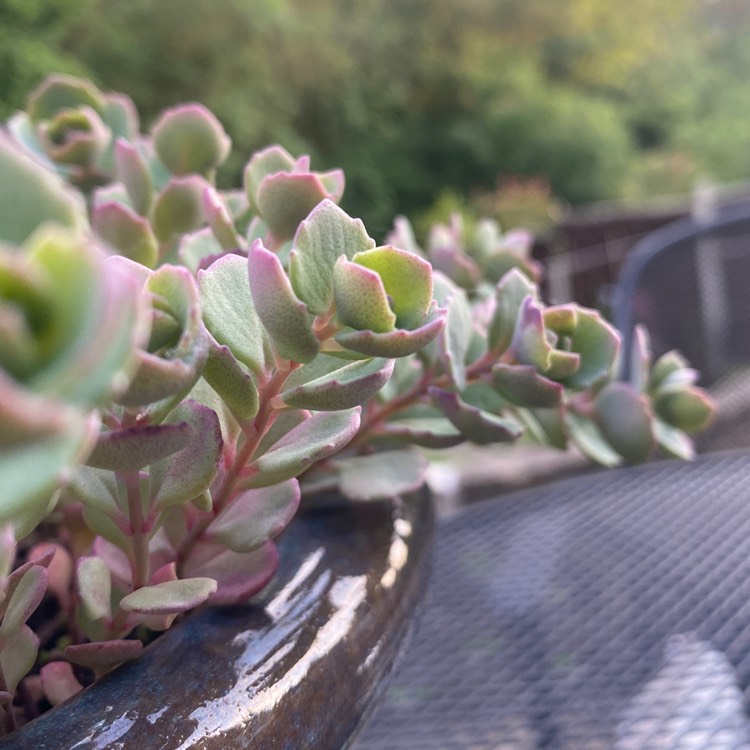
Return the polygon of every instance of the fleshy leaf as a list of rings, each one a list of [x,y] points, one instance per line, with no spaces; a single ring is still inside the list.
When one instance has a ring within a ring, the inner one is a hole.
[[[575,352],[570,352],[558,349],[553,349],[550,353],[550,365],[545,374],[547,378],[555,380],[564,380],[571,377],[580,368],[581,356]]]
[[[295,160],[282,146],[272,146],[253,154],[245,169],[244,176],[245,192],[250,204],[256,212],[258,211],[257,198],[258,190],[262,181],[267,175],[279,172],[291,172],[295,166]]]
[[[382,388],[393,372],[394,360],[373,358],[345,365],[312,380],[288,389],[279,395],[279,400],[288,407],[325,411],[336,411],[346,409],[363,404]],[[300,376],[304,377],[304,368],[298,371]]]
[[[543,312],[544,323],[547,328],[549,328],[559,335],[572,335],[577,324],[579,308],[573,304],[560,305],[547,307]]]
[[[203,194],[207,184],[204,179],[196,175],[192,175],[185,177],[176,177],[172,179],[156,198],[153,209],[152,225],[157,238],[162,242],[167,242],[176,235],[196,230],[205,223],[205,214],[203,206]]]
[[[399,438],[416,445],[427,448],[440,449],[454,446],[464,442],[465,438],[461,433],[449,420],[442,418],[425,418],[398,419],[387,423],[383,426],[383,434],[389,437]]]
[[[52,706],[58,705],[84,689],[73,673],[71,664],[64,661],[53,661],[43,666],[40,671],[40,679],[45,696]]]
[[[203,200],[204,210],[210,229],[224,251],[233,251],[243,246],[243,241],[237,232],[229,212],[220,195],[213,187],[207,186],[204,191]]]
[[[90,81],[72,76],[59,74],[48,76],[28,97],[27,111],[33,120],[49,119],[62,109],[72,109],[82,106],[88,106],[101,113],[104,106],[104,99],[102,93]]]
[[[343,495],[353,500],[370,500],[393,497],[416,490],[423,484],[427,461],[420,452],[413,450],[389,451],[337,461],[336,466],[340,473],[340,489]]]
[[[92,212],[92,226],[97,233],[120,254],[150,268],[155,267],[158,256],[158,243],[148,221],[123,204],[111,202],[98,205]]]
[[[0,652],[0,667],[7,692],[12,695],[21,679],[26,676],[34,665],[37,657],[39,642],[37,637],[28,626],[24,625],[17,630],[9,634]]]
[[[696,432],[706,426],[715,411],[714,401],[701,389],[693,387],[675,386],[667,388],[662,387],[654,399],[654,409],[665,422],[688,433]]]
[[[689,366],[688,362],[679,352],[672,350],[659,357],[654,364],[650,375],[648,387],[649,392],[653,392],[657,390],[665,379],[672,374]]]
[[[335,454],[353,438],[359,428],[361,407],[356,407],[348,410],[333,412],[319,412],[295,427],[252,464],[248,478],[241,483],[246,488],[265,487],[294,477],[317,461],[327,458]]]
[[[445,326],[446,313],[444,309],[435,307],[434,302],[432,307],[421,326],[412,330],[399,329],[385,333],[378,333],[368,330],[353,331],[345,330],[335,336],[336,341],[345,348],[370,356],[392,358],[402,357],[419,351],[436,338]]]
[[[217,590],[217,584],[214,579],[202,577],[195,577],[161,583],[151,586],[142,587],[124,597],[120,602],[120,606],[123,610],[140,614],[156,615],[178,613],[192,609],[207,600]]]
[[[313,314],[320,315],[327,313],[333,301],[333,267],[342,254],[350,261],[355,254],[375,247],[375,242],[369,237],[361,220],[351,218],[333,202],[326,200],[317,206],[301,224],[295,236],[290,258],[290,279],[295,292]]]
[[[104,560],[96,556],[82,557],[77,563],[77,584],[80,600],[87,617],[94,621],[109,617],[111,613],[111,581],[110,572]]]
[[[670,456],[684,460],[691,460],[695,454],[694,445],[688,436],[681,430],[665,422],[656,416],[653,423],[653,429],[655,438],[661,448]]]
[[[257,415],[259,404],[259,399],[257,387],[253,378],[242,366],[227,347],[215,345],[210,348],[209,356],[203,374],[204,378],[209,384],[220,396],[235,418],[241,423],[249,422]]]
[[[579,416],[567,410],[565,417],[566,425],[571,439],[581,452],[590,459],[606,467],[612,468],[622,464],[623,458],[611,447],[595,424],[590,420]]]
[[[207,542],[216,542],[224,544],[230,549],[239,553],[251,552],[275,537],[287,526],[295,514],[299,504],[300,492],[298,483],[295,478],[269,487],[247,490],[235,498],[219,515],[212,523],[204,536]]]
[[[134,471],[183,449],[188,444],[193,432],[187,423],[176,424],[148,425],[101,433],[93,451],[86,461],[89,466],[114,471]]]
[[[570,337],[570,350],[580,355],[580,365],[577,371],[563,381],[567,387],[579,389],[586,388],[607,375],[610,371],[619,351],[620,343],[620,336],[611,325],[605,321],[597,311],[582,308],[578,308],[578,321],[574,332]]]
[[[222,446],[221,428],[216,413],[209,408],[194,401],[185,401],[172,411],[166,421],[167,424],[188,423],[192,429],[191,439],[186,447],[173,455],[152,464],[149,476],[150,480],[149,490],[152,503],[161,508],[190,499],[205,492],[209,487],[217,472]]]
[[[348,261],[345,256],[340,256],[334,267],[334,291],[337,317],[340,324],[359,330],[367,329],[379,333],[384,333],[395,329],[397,317],[393,311],[382,280],[376,272],[356,263]]]
[[[114,148],[115,172],[117,180],[125,186],[132,207],[140,216],[148,216],[153,198],[154,188],[152,179],[145,161],[136,147],[121,137],[116,143]]]
[[[247,272],[247,261],[236,255],[228,255],[218,260],[205,270],[199,271],[198,279],[203,309],[203,316],[206,326],[219,344],[226,345],[237,359],[259,375],[264,373],[270,354],[264,328],[253,303]]]
[[[461,391],[466,385],[465,363],[472,332],[472,321],[471,310],[468,300],[464,291],[456,288],[443,303],[447,310],[446,325],[438,340],[441,359],[454,385]]]
[[[521,305],[514,334],[509,349],[516,360],[523,365],[532,365],[538,372],[544,372],[550,368],[552,348],[546,337],[541,307],[536,304],[531,296],[527,296]]]
[[[538,374],[532,365],[507,365],[501,363],[492,368],[493,382],[496,389],[502,396],[512,403],[527,407],[542,408],[558,407],[562,403],[563,389],[561,385]]]
[[[131,660],[139,656],[143,649],[143,643],[139,640],[112,640],[99,642],[71,645],[65,648],[65,657],[74,663],[93,669],[98,673],[104,673],[124,662]]]
[[[297,362],[309,362],[317,355],[319,348],[318,340],[313,333],[306,305],[297,298],[277,256],[265,248],[260,240],[256,240],[251,246],[248,257],[249,284],[256,311],[270,337],[275,350],[281,357]]]
[[[397,316],[396,325],[400,328],[412,329],[422,325],[432,300],[433,287],[430,264],[419,256],[391,246],[384,246],[356,253],[352,261],[376,272],[382,281],[394,312]]]
[[[519,313],[525,299],[530,296],[535,300],[537,295],[536,287],[517,269],[513,269],[502,278],[496,287],[495,298],[495,308],[488,332],[488,337],[490,348],[499,354],[503,353],[510,345],[513,338]]]
[[[86,466],[79,466],[73,474],[69,482],[69,490],[76,498],[85,505],[89,505],[108,515],[115,514],[119,509],[118,500],[119,491],[115,476],[112,471]]]
[[[192,173],[207,174],[219,166],[229,154],[231,142],[217,118],[206,108],[199,104],[192,103],[175,107],[164,112],[153,128],[152,133],[155,150],[160,159],[172,173],[180,176]]]
[[[598,394],[595,404],[598,426],[610,445],[629,463],[634,464],[646,461],[654,444],[654,436],[652,430],[652,412],[647,398],[627,385],[619,382],[609,384]]]
[[[81,197],[65,185],[57,175],[46,169],[13,145],[7,136],[0,132],[0,204],[3,208],[0,218],[0,241],[20,245],[44,222],[54,222],[76,230],[83,230],[87,225],[85,205]]]
[[[25,572],[12,590],[8,592],[10,597],[5,607],[2,622],[0,626],[0,637],[6,639],[21,628],[41,602],[47,589],[48,573],[47,569],[40,565],[32,565]]]
[[[434,404],[454,425],[468,440],[480,445],[486,445],[499,442],[508,442],[517,439],[522,433],[521,427],[514,421],[491,414],[469,404],[462,400],[457,394],[432,386],[428,392]]]
[[[273,542],[268,542],[250,553],[237,553],[221,545],[211,545],[198,543],[185,564],[185,574],[192,576],[206,576],[217,581],[218,587],[208,600],[211,605],[229,605],[243,603],[266,586],[273,576],[278,566],[279,558],[276,547]]]

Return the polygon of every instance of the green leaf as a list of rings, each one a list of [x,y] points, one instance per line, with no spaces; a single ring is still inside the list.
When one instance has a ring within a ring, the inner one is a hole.
[[[512,341],[509,350],[520,365],[530,365],[540,372],[544,372],[550,368],[553,348],[547,340],[543,319],[541,307],[536,304],[531,296],[527,296],[522,303]]]
[[[438,339],[440,356],[446,370],[453,384],[461,391],[466,385],[466,379],[465,366],[467,354],[472,335],[472,314],[468,299],[464,291],[456,288],[441,305],[447,309],[446,325]]]
[[[370,500],[393,497],[416,490],[423,484],[427,460],[419,451],[406,449],[350,458],[335,462],[340,474],[340,491],[347,497],[353,500]]]
[[[165,582],[151,586],[142,587],[124,597],[120,602],[120,607],[125,611],[148,615],[169,614],[183,612],[193,608],[207,600],[216,590],[217,586],[216,581],[210,578],[199,577]]]
[[[654,436],[660,447],[670,456],[684,460],[691,460],[695,455],[694,445],[688,436],[681,430],[671,425],[656,417],[653,424]]]
[[[421,418],[414,418],[400,419],[388,422],[382,428],[383,434],[390,438],[397,438],[422,447],[436,449],[451,447],[462,443],[465,439],[461,432],[447,419],[439,417],[431,418],[427,417]]]
[[[652,368],[648,385],[648,391],[652,393],[658,389],[664,380],[677,371],[687,368],[689,364],[687,361],[679,352],[672,350],[659,357]]]
[[[495,308],[489,328],[488,335],[489,344],[492,351],[501,354],[510,346],[516,327],[517,320],[523,303],[526,297],[537,298],[537,289],[533,283],[517,269],[513,269],[503,277],[497,285],[495,293]]]
[[[522,429],[515,421],[488,413],[463,401],[457,394],[432,386],[427,390],[434,404],[454,425],[468,440],[480,445],[513,441],[522,435]]]
[[[361,407],[356,407],[348,410],[333,412],[319,412],[303,422],[285,435],[264,454],[251,464],[249,476],[241,484],[246,488],[265,487],[295,477],[315,462],[332,456],[349,443],[359,428]]]
[[[595,424],[590,420],[568,411],[565,415],[565,421],[571,439],[581,452],[590,459],[608,468],[616,467],[622,464],[623,458],[611,447]]]
[[[253,378],[236,359],[228,347],[224,346],[213,345],[210,350],[208,359],[203,374],[204,378],[224,402],[239,423],[248,423],[256,416],[259,408],[259,399],[258,390]]]
[[[326,200],[320,203],[301,224],[295,237],[290,259],[290,274],[292,286],[296,294],[314,315],[327,314],[333,302],[333,269],[338,258],[342,255],[351,260],[356,253],[376,247],[375,242],[369,237],[361,220],[351,218],[333,202]]]
[[[251,246],[248,257],[249,284],[256,311],[271,339],[274,348],[281,357],[296,362],[309,362],[317,355],[319,348],[318,341],[312,330],[310,318],[306,305],[295,296],[288,278],[277,256],[266,249],[260,240],[256,240]]]
[[[9,635],[0,652],[0,669],[2,673],[5,688],[9,694],[13,695],[19,682],[28,674],[34,665],[38,654],[39,640],[27,625],[23,625],[16,631]]]
[[[563,381],[568,388],[585,389],[608,375],[618,354],[620,343],[619,334],[598,312],[578,307],[578,321],[574,332],[570,337],[570,351],[580,354],[580,365],[577,371]]]
[[[218,260],[205,270],[199,271],[198,278],[205,324],[218,343],[227,346],[235,357],[258,375],[263,375],[272,357],[265,331],[254,305],[249,285],[246,260],[236,255],[228,255]]]
[[[382,280],[377,273],[361,265],[349,261],[342,255],[334,265],[334,292],[337,319],[341,325],[351,327],[357,330],[365,329],[380,333],[392,331],[395,327],[397,317],[393,311]]]
[[[214,188],[209,186],[204,192],[203,198],[204,202],[204,209],[209,226],[212,232],[224,251],[231,252],[244,246],[244,242],[236,230],[228,209],[219,193]]]
[[[153,208],[152,224],[155,233],[160,242],[168,242],[176,235],[196,230],[205,223],[205,214],[203,206],[203,195],[207,185],[204,179],[196,175],[191,175],[186,177],[176,177],[170,180],[166,187],[157,195]]]
[[[538,374],[532,365],[508,365],[500,363],[494,366],[492,371],[494,386],[501,396],[512,403],[527,407],[544,408],[551,408],[559,406],[562,402],[563,396],[563,390],[562,386]]]
[[[295,160],[282,146],[272,146],[254,153],[245,169],[244,176],[245,191],[250,204],[257,213],[258,209],[257,196],[261,182],[267,175],[279,172],[291,172],[295,166]]]
[[[149,477],[149,494],[152,502],[157,508],[162,508],[191,499],[205,492],[210,486],[217,473],[221,454],[222,444],[221,427],[216,413],[209,408],[194,401],[186,401],[171,412],[165,424],[179,424],[185,421],[192,428],[190,441],[185,448],[167,458],[154,462],[151,466]]]
[[[112,471],[86,466],[78,466],[69,481],[68,490],[76,499],[84,504],[95,508],[108,515],[115,515],[119,509],[118,499],[119,495],[119,490],[115,476]]]
[[[33,121],[51,118],[62,109],[73,109],[83,106],[89,106],[101,114],[104,106],[104,98],[101,91],[90,81],[68,75],[57,74],[46,77],[42,82],[29,96],[27,109]]]
[[[189,442],[192,436],[192,430],[186,422],[178,424],[146,425],[101,433],[94,449],[86,461],[89,466],[112,471],[134,471],[183,449]]]
[[[156,152],[160,159],[174,175],[185,175],[192,173],[207,174],[217,168],[228,156],[232,143],[217,118],[205,107],[199,104],[192,103],[178,106],[164,112],[154,126],[152,132],[153,141]]]
[[[92,224],[94,231],[120,254],[150,268],[155,267],[158,257],[158,243],[148,221],[123,204],[111,202],[98,205],[92,212]]]
[[[624,383],[609,383],[598,395],[595,404],[597,423],[603,435],[614,449],[629,463],[634,464],[646,461],[654,444],[654,437],[652,429],[652,413],[648,399]]]
[[[670,387],[661,387],[654,399],[654,409],[665,422],[687,433],[697,432],[707,425],[715,411],[715,404],[705,391],[699,388],[679,385]]]
[[[148,216],[153,199],[154,189],[153,182],[145,160],[136,147],[123,138],[118,138],[114,147],[115,173],[117,180],[125,186],[132,207],[140,216]]]
[[[21,577],[16,586],[9,592],[10,596],[0,626],[0,638],[7,639],[22,627],[41,602],[47,590],[48,572],[45,567],[38,565],[32,565]]]
[[[397,317],[396,326],[400,328],[412,329],[422,325],[433,298],[432,270],[430,264],[418,255],[390,246],[384,246],[360,252],[353,256],[352,261],[376,272],[382,281],[393,310]]]
[[[392,358],[404,357],[419,351],[436,338],[445,326],[446,310],[432,306],[422,326],[411,330],[399,329],[385,333],[378,333],[368,330],[351,331],[346,329],[335,336],[335,340],[343,347],[370,356]]]
[[[177,256],[182,264],[195,274],[203,266],[205,261],[210,261],[211,258],[217,258],[225,253],[210,227],[205,227],[195,232],[185,234],[181,236],[177,252]]]
[[[341,366],[339,361],[337,368],[320,376],[287,389],[278,397],[286,406],[319,411],[334,411],[348,409],[365,403],[381,389],[393,372],[394,360],[372,358]],[[298,382],[305,377],[304,367],[294,373],[298,376],[292,383]],[[321,355],[326,360],[337,361],[332,358]]]
[[[54,222],[77,231],[83,231],[87,226],[86,209],[82,197],[69,188],[57,175],[44,168],[12,143],[8,137],[0,132],[0,204],[3,208],[0,218],[0,241],[20,245],[44,222]]]
[[[251,552],[275,537],[289,524],[299,506],[300,494],[298,482],[293,479],[268,487],[248,490],[240,494],[226,507],[210,525],[203,537],[209,542],[219,542],[238,553]]]
[[[97,556],[79,558],[76,572],[77,586],[81,603],[87,617],[94,621],[111,617],[111,581],[110,572],[104,560]]]

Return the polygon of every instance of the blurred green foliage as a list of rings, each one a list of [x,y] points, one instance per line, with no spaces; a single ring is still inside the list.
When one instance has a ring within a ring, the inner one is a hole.
[[[463,200],[513,176],[545,178],[554,196],[569,203],[687,189],[699,172],[724,180],[750,176],[750,98],[745,93],[750,60],[750,4],[742,0],[633,0],[614,6],[606,0],[189,0],[0,0],[0,27],[4,33],[1,106],[19,105],[19,93],[51,69],[69,69],[75,59],[101,85],[130,93],[148,121],[167,105],[187,100],[201,101],[215,111],[234,140],[237,159],[226,170],[235,173],[248,152],[276,141],[294,153],[310,152],[314,168],[344,167],[348,182],[343,204],[349,212],[363,217],[376,234],[385,234],[395,213],[424,213],[447,188]]]

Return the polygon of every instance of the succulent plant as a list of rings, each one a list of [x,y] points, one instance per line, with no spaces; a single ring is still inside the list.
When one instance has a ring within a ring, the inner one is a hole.
[[[572,304],[546,307],[538,297],[538,266],[529,259],[530,235],[519,231],[503,235],[492,221],[481,223],[467,244],[457,218],[450,227],[436,227],[423,254],[403,217],[383,246],[337,205],[345,185],[342,171],[311,172],[309,157],[294,158],[278,145],[252,155],[244,173],[244,190],[219,191],[214,178],[231,145],[216,117],[197,103],[166,110],[147,135],[140,134],[136,110],[126,96],[101,92],[88,82],[56,75],[30,96],[28,112],[13,116],[0,136],[0,475],[4,492],[0,502],[0,670],[5,688],[0,700],[13,725],[13,690],[36,659],[38,643],[27,622],[47,590],[76,621],[65,653],[69,661],[98,675],[139,654],[141,643],[129,637],[135,628],[166,629],[178,615],[204,602],[227,604],[244,601],[266,586],[279,562],[274,540],[294,516],[302,496],[334,488],[355,501],[389,497],[418,488],[427,462],[420,448],[515,442],[523,433],[562,449],[570,442],[604,465],[646,460],[657,443],[671,455],[690,456],[688,432],[702,427],[712,408],[683,359],[670,353],[651,366],[645,332],[638,335],[636,376],[631,384],[614,380],[620,337],[598,313]],[[53,705],[79,689],[80,670],[54,660],[41,670],[39,682]],[[18,555],[16,540],[40,534],[41,522],[57,531],[53,546]]]

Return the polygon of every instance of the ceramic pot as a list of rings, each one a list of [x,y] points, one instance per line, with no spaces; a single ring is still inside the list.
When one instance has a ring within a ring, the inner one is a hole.
[[[227,608],[206,608],[191,615],[145,649],[141,658],[116,670],[95,685],[0,741],[1,750],[233,750],[246,749],[331,750],[347,746],[370,709],[415,626],[415,612],[426,586],[433,521],[430,498],[424,493],[397,500],[363,504],[340,502],[302,512],[280,539],[281,567],[270,587],[250,605]]]

